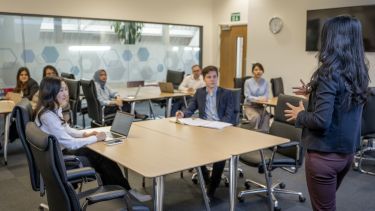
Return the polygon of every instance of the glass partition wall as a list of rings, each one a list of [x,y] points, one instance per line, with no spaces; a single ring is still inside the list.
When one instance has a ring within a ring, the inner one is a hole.
[[[194,26],[150,23],[74,18],[1,14],[0,15],[0,87],[14,87],[16,82],[16,74],[19,67],[24,66],[28,67],[32,78],[40,82],[42,76],[42,68],[48,64],[55,66],[59,72],[73,73],[77,79],[91,79],[95,71],[99,69],[106,69],[109,82],[124,82],[138,80],[143,80],[147,82],[165,81],[167,70],[185,71],[187,74],[191,73],[191,66],[195,64],[201,64],[202,26]]]

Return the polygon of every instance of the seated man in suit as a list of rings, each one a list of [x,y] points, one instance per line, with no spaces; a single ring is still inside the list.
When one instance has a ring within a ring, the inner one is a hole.
[[[193,93],[199,88],[201,88],[205,86],[205,84],[202,75],[202,71],[201,67],[197,64],[196,64],[192,66],[192,74],[185,77],[181,84],[179,85],[178,90],[185,92]],[[177,98],[173,103],[171,113],[173,116],[176,112],[184,107],[184,102],[182,98]],[[189,101],[191,97],[187,96],[186,95],[186,99],[189,103]]]
[[[190,102],[188,106],[183,112],[181,111],[176,112],[176,118],[190,117],[198,108],[199,114],[199,118],[208,120],[221,121],[233,124],[235,124],[235,119],[233,97],[231,91],[225,89],[217,86],[218,78],[218,69],[214,66],[208,66],[203,69],[203,77],[206,87],[198,88],[193,98]],[[201,167],[204,178],[208,186],[207,192],[208,196],[212,198],[216,189],[219,185],[221,180],[221,175],[224,169],[225,165],[225,161],[213,163],[213,169],[211,178],[209,180],[208,172],[205,166]]]

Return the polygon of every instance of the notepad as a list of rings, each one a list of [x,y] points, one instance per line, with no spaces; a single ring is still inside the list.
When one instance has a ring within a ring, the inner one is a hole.
[[[224,122],[217,121],[213,121],[205,120],[198,118],[181,118],[179,119],[171,119],[172,122],[188,125],[193,126],[205,127],[210,128],[218,129],[222,129],[229,126],[232,126],[232,124]]]

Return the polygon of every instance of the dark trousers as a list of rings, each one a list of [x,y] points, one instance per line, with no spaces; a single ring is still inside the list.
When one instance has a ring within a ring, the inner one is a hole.
[[[171,110],[171,116],[174,117],[177,111],[182,110],[185,108],[185,104],[184,99],[183,97],[179,98],[174,98]],[[189,105],[189,102],[192,98],[193,97],[186,96],[187,105],[188,103]]]
[[[118,185],[123,187],[127,190],[131,189],[127,179],[124,177],[119,167],[116,163],[105,157],[87,148],[83,147],[76,150],[63,150],[63,154],[68,155],[75,155],[79,157],[84,167],[90,167],[94,168],[97,173],[99,173],[103,183],[103,185]]]
[[[316,211],[336,211],[336,193],[345,175],[346,175],[350,168],[353,160],[354,154],[325,153],[322,152],[308,151],[306,157],[305,163],[306,179],[311,201],[313,210]]]
[[[202,166],[201,168],[204,179],[206,183],[207,185],[208,183],[207,194],[209,195],[213,195],[216,189],[219,185],[221,180],[221,176],[224,170],[225,165],[226,161],[221,161],[213,164],[213,168],[211,176],[211,178],[209,178],[209,173],[206,167],[207,166]]]
[[[106,115],[116,113],[118,110],[119,112],[119,107],[114,105],[110,106],[106,106],[104,110],[104,114]],[[131,108],[130,104],[126,103],[124,103],[121,110],[125,112],[126,112],[130,113],[131,109]]]

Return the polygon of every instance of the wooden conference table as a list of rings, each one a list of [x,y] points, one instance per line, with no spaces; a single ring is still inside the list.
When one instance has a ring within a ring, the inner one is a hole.
[[[0,100],[0,114],[4,114],[5,115],[4,134],[4,162],[6,166],[7,164],[7,146],[9,142],[9,131],[11,114],[15,104],[13,101],[9,100]]]
[[[127,96],[132,95],[134,96],[137,91],[138,87],[135,87],[129,88],[117,86],[112,88],[119,93],[123,98],[123,101],[131,104],[131,113],[134,114],[135,110],[135,106],[136,102],[145,101],[149,101],[159,99],[167,99],[166,116],[167,117],[171,117],[172,99],[175,97],[183,97],[186,105],[186,96],[190,96],[194,94],[190,92],[189,92],[161,93],[159,87],[157,86],[147,86],[141,87],[139,92],[136,98],[127,98]]]
[[[130,169],[146,177],[150,177],[154,178],[154,206],[155,210],[163,210],[164,178],[165,175],[181,171],[224,160],[230,159],[230,211],[235,210],[237,179],[237,164],[239,155],[245,153],[259,150],[288,142],[288,140],[283,138],[255,132],[235,127],[228,127],[221,130],[189,126],[171,123],[169,119],[134,122],[127,139],[123,144],[112,146],[106,146],[102,141],[88,146],[89,148]],[[201,173],[200,168],[197,168],[199,175],[200,183],[202,191],[204,191],[204,183]],[[210,210],[206,193],[203,193],[206,209]],[[101,129],[109,130],[109,126]]]

